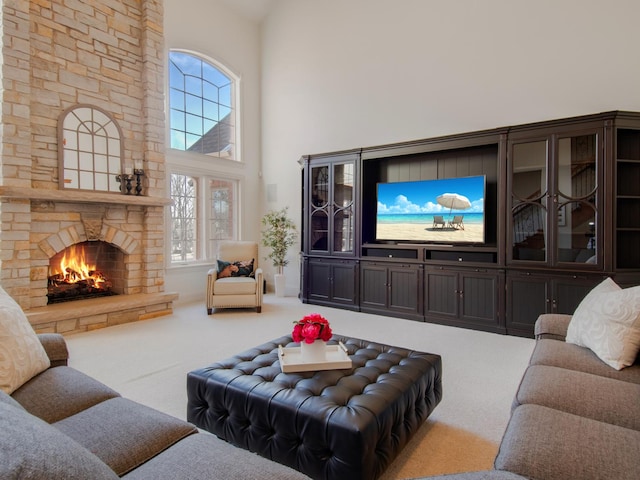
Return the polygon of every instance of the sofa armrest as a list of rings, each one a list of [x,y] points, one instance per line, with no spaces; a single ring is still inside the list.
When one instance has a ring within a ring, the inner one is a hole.
[[[552,339],[564,341],[565,339],[569,323],[572,317],[571,315],[559,314],[541,314],[536,321],[534,330],[536,339]]]
[[[217,279],[217,268],[210,268],[207,273],[206,299],[207,312],[211,315],[213,307],[213,302],[212,297],[214,293],[214,284]]]
[[[261,279],[263,279],[263,272],[262,268],[257,268],[254,273],[254,278],[255,276],[256,280]]]
[[[38,337],[44,348],[51,362],[51,367],[62,366],[67,366],[69,355],[65,339],[61,334],[49,333],[47,334],[38,334]]]
[[[216,268],[212,268],[208,270],[207,274],[209,278],[211,281],[215,281],[217,278],[217,270]]]
[[[257,299],[256,303],[260,309],[263,301],[264,289],[264,279],[263,272],[262,268],[257,268],[254,273],[256,281],[256,291]]]

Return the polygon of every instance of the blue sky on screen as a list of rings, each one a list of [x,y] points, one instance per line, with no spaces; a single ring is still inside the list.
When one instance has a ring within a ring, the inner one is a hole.
[[[377,214],[418,214],[449,213],[449,208],[438,204],[435,198],[444,193],[456,193],[467,197],[471,204],[471,208],[461,211],[470,213],[477,212],[483,212],[484,200],[484,176],[480,176],[424,181],[399,182],[378,184],[378,203]]]

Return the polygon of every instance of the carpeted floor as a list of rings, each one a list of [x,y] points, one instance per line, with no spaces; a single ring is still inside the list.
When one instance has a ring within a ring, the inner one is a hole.
[[[295,297],[279,298],[269,294],[265,296],[262,314],[243,309],[218,311],[208,317],[204,303],[176,306],[173,315],[69,336],[70,365],[102,381],[126,397],[184,419],[186,415],[186,373],[277,337],[291,333],[292,321],[312,312],[322,313],[331,323],[332,329],[340,334],[442,355],[443,362],[443,399],[421,429],[383,475],[381,480],[406,479],[429,475],[477,470],[491,468],[501,438],[509,418],[512,400],[533,348],[533,340],[303,304]]]

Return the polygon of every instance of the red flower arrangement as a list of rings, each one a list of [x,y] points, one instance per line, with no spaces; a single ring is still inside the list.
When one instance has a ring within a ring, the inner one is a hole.
[[[332,336],[332,331],[330,326],[328,320],[323,317],[320,314],[314,313],[305,316],[300,320],[294,322],[294,327],[292,333],[293,342],[301,342],[303,341],[310,344],[319,339],[327,342]]]

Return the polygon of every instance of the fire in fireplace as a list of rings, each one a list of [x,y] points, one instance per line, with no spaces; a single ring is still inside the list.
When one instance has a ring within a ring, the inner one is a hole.
[[[108,270],[113,262],[112,255],[104,251],[114,248],[103,242],[84,242],[70,246],[50,259],[47,296],[49,304],[67,301],[113,295],[117,294],[113,290],[113,284],[108,274]],[[101,257],[104,257],[104,267],[99,262]]]

